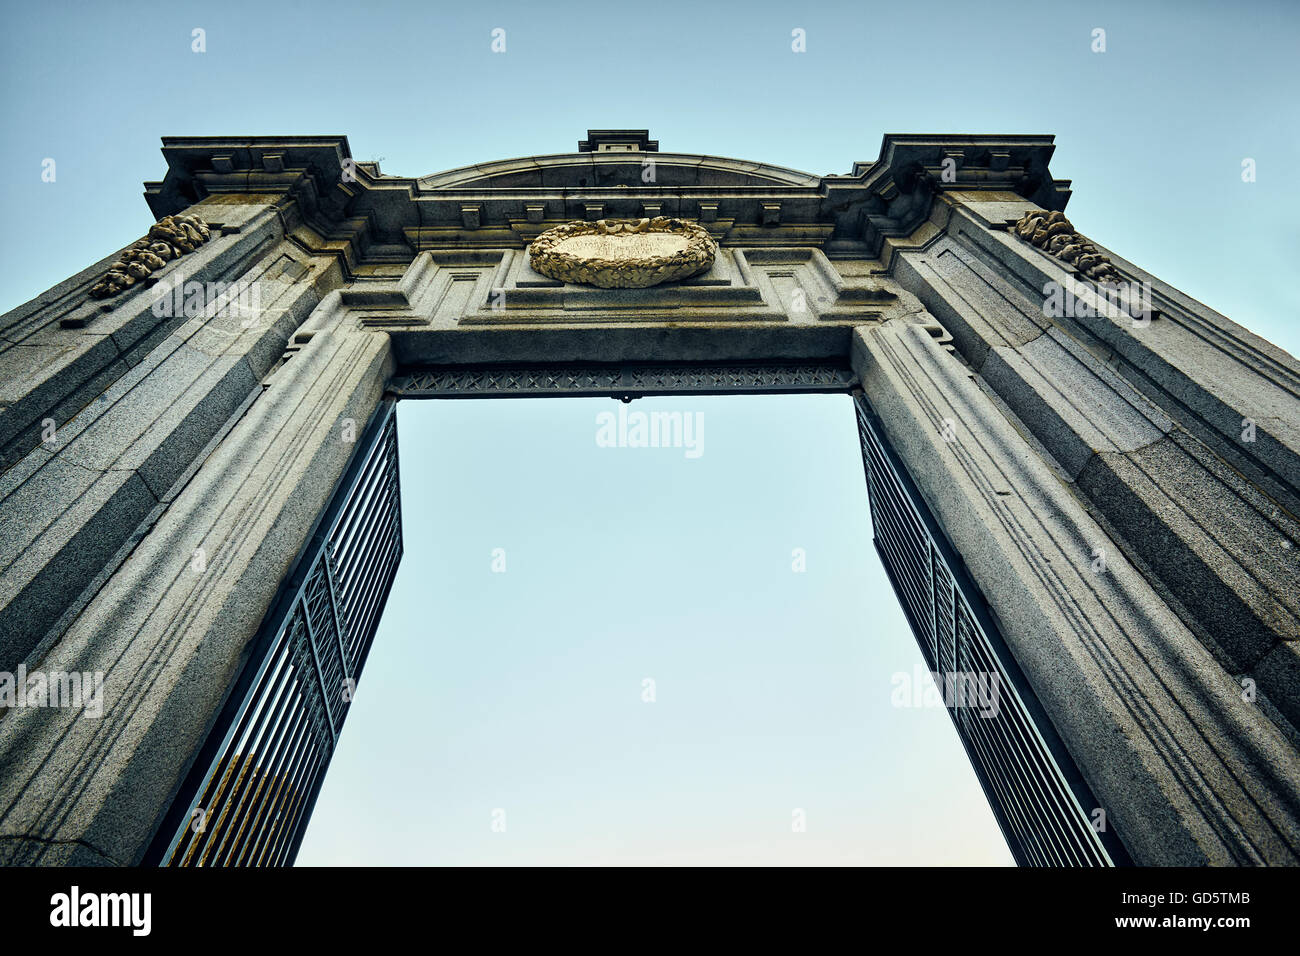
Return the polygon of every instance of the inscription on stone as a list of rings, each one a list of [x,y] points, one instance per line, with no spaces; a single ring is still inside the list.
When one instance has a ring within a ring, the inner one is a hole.
[[[632,260],[674,256],[686,251],[687,243],[684,237],[669,233],[644,233],[625,235],[581,235],[561,241],[556,247],[556,251],[580,259]]]

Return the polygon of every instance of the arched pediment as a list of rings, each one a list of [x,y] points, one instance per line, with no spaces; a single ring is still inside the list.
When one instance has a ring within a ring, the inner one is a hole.
[[[793,169],[731,158],[694,154],[629,151],[625,152],[584,152],[536,156],[478,164],[440,172],[418,179],[419,188],[424,191],[444,189],[503,189],[644,187],[647,183],[662,187],[815,187],[820,180],[817,176]],[[643,174],[651,162],[654,168],[653,179],[647,180]]]

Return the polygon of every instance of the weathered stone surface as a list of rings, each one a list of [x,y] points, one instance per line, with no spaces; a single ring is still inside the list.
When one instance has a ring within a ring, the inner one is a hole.
[[[1287,394],[1287,375],[1274,379],[1242,363],[1243,348],[1228,349],[1227,332],[1209,338],[1226,348],[1218,360],[1202,338],[1194,357],[1175,373],[1163,357],[1154,363],[1105,360],[1111,346],[1156,336],[1190,356],[1186,329],[1164,317],[1145,323],[1086,311],[1058,317],[1046,331],[1018,342],[1004,331],[1016,324],[1042,321],[1031,291],[1065,279],[1045,256],[999,262],[997,248],[1024,245],[974,223],[976,216],[959,211],[951,222],[953,237],[940,240],[927,253],[903,252],[899,272],[909,286],[927,282],[919,297],[941,306],[959,325],[953,340],[1024,428],[1039,440],[1118,537],[1118,544],[1140,560],[1209,648],[1238,673],[1248,673],[1278,643],[1300,635],[1296,604],[1300,598],[1294,518],[1288,515],[1286,486],[1256,487],[1242,477],[1273,427],[1259,419],[1255,442],[1217,443],[1212,450],[1187,432],[1207,435],[1198,416],[1152,384],[1147,368],[1172,385],[1182,375],[1181,393],[1207,409],[1214,401],[1193,382],[1228,377],[1264,408],[1300,416],[1300,403]],[[1261,686],[1293,723],[1300,714],[1285,702],[1292,693],[1274,677],[1258,677]],[[1105,348],[1099,348],[1095,333],[1106,328]],[[946,270],[929,266],[938,259],[952,262]]]
[[[0,364],[6,365],[0,389],[4,390],[5,413],[0,418],[0,469],[12,467],[41,442],[51,422],[56,428],[96,397],[129,368],[110,335],[83,336],[76,344],[60,345],[13,346],[0,353]]]
[[[12,672],[30,653],[58,617],[99,572],[158,501],[138,475],[128,471],[92,472],[54,459],[1,506],[7,534],[0,537],[22,548],[0,570],[0,669]]]
[[[969,250],[946,238],[940,240],[924,253],[907,253],[898,257],[895,277],[908,291],[913,293],[950,333],[959,352],[978,370],[982,367],[990,348],[1002,346],[1018,347],[1036,339],[1051,323],[1041,315],[1041,309],[1025,290],[1007,282],[1004,276]]]
[[[245,328],[247,317],[222,311],[211,316],[158,318],[146,304],[140,309],[156,328],[128,367],[111,367],[110,383],[66,421],[55,410],[47,411],[41,421],[58,424],[51,439],[35,447],[0,481],[0,521],[5,545],[13,548],[0,562],[0,668],[12,668],[35,648],[72,602],[76,601],[254,390],[284,350],[289,335],[319,298],[310,284],[270,282],[265,307]],[[57,395],[60,380],[33,374],[18,386],[19,406],[30,406],[47,389]],[[211,268],[249,269],[248,255],[258,247],[254,239],[242,258],[229,259],[232,247],[194,260]],[[24,354],[18,348],[0,355]],[[130,355],[110,348],[109,355]]]
[[[1082,309],[1054,321],[1105,359],[1149,400],[1293,512],[1300,511],[1300,367],[1296,358],[1099,245],[1129,286],[1146,286],[1155,316],[1149,321],[1137,321],[1117,310]],[[1041,315],[1046,283],[1067,284],[1072,267],[1030,248],[1021,240],[986,227],[981,216],[959,207],[953,213],[948,229],[950,239],[997,274],[1001,288],[1019,291],[1007,297],[1007,304]],[[971,353],[963,352],[978,368],[983,362],[981,344]],[[1247,422],[1255,423],[1254,441],[1242,441]],[[899,279],[911,289],[911,272],[900,266]],[[930,309],[929,292],[917,292]]]
[[[1189,436],[1179,430],[1142,449],[1098,455],[1079,475],[1078,484],[1101,509],[1128,545],[1147,562],[1223,651],[1234,670],[1248,673],[1279,641],[1300,639],[1300,524]],[[1289,711],[1287,717],[1300,724],[1300,711]],[[1269,692],[1288,693],[1270,684]]]
[[[990,350],[980,375],[986,381],[1053,454],[1069,475],[1075,477],[1098,452],[1134,451],[1159,440],[1174,427],[1171,419],[1144,398],[1127,382],[1059,330],[1051,329],[1018,349],[999,347]]]
[[[1256,666],[1252,674],[1267,694],[1270,702],[1291,719],[1293,725],[1298,721],[1295,715],[1300,714],[1300,639],[1277,642]]]
[[[158,291],[137,283],[106,304],[86,303],[87,293],[101,271],[121,254],[117,253],[40,296],[0,317],[0,404],[7,406],[0,418],[0,469],[9,467],[42,441],[43,422],[50,419],[59,429],[121,376],[141,362],[182,322],[185,316],[156,315],[152,307]],[[280,220],[262,204],[258,217],[239,233],[214,238],[181,261],[168,262],[155,276],[171,283],[177,280],[214,281],[247,268],[257,249],[280,229]],[[64,321],[72,314],[94,317],[90,327],[66,327]],[[194,208],[208,209],[207,200]]]

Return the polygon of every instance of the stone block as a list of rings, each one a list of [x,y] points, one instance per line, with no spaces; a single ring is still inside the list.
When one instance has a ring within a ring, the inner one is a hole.
[[[1155,444],[1129,453],[1108,453],[1097,456],[1077,477],[1080,488],[1214,641],[1234,671],[1248,671],[1278,643],[1300,633],[1300,525],[1192,437],[1178,430]]]
[[[16,558],[0,572],[0,670],[13,671],[104,566],[157,502],[142,480],[132,472],[109,471],[98,475],[55,460],[47,464],[39,480],[28,483],[26,493],[4,500],[4,521],[15,542],[25,542]],[[64,511],[51,513],[53,502],[59,502]]]
[[[991,348],[980,375],[1045,446],[1070,476],[1075,478],[1095,453],[1136,450],[1159,440],[1174,427],[1171,419],[1137,392],[1134,387],[1061,332],[1053,329],[1017,349],[1006,347]]]

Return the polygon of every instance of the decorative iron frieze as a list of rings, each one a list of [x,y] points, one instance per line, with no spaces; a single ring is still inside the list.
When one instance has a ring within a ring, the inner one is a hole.
[[[1048,254],[1071,265],[1080,273],[1098,283],[1120,283],[1122,277],[1109,258],[1075,230],[1069,220],[1061,212],[1036,209],[1028,212],[1008,228],[1011,232],[1041,249]]]
[[[510,367],[493,366],[425,369],[397,375],[390,381],[389,393],[406,398],[448,398],[486,396],[510,397],[560,395],[628,398],[688,392],[710,394],[751,393],[846,392],[858,383],[855,374],[847,367],[826,363],[771,363],[760,365],[693,365],[584,367],[580,366]]]
[[[198,216],[174,215],[162,218],[151,227],[147,236],[135,242],[112,264],[101,280],[91,288],[90,297],[98,299],[108,298],[146,279],[154,272],[162,268],[167,262],[192,252],[210,238],[210,230],[206,223]]]
[[[711,267],[716,254],[716,244],[706,230],[696,224],[678,218],[657,217],[637,219],[601,219],[595,222],[575,221],[546,231],[530,244],[530,263],[533,270],[552,279],[604,288],[644,288],[695,275]]]

